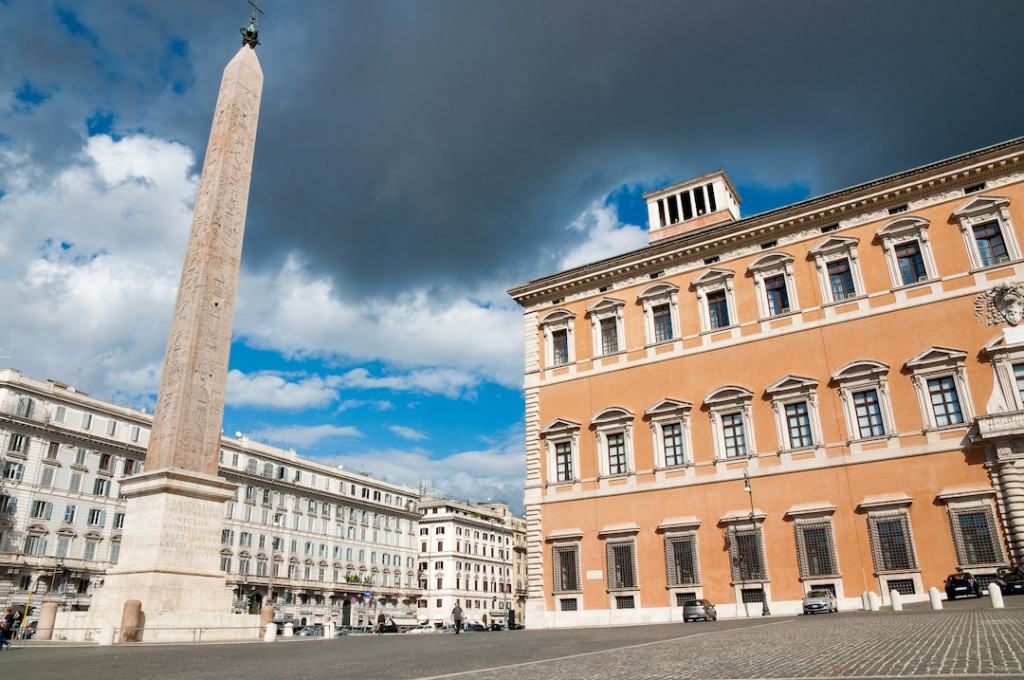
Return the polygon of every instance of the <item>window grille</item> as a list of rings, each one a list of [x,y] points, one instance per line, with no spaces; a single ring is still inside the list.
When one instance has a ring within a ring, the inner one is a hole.
[[[578,556],[579,546],[555,546],[553,552],[554,592],[572,592],[580,590],[579,563]]]
[[[1002,550],[995,528],[996,524],[991,507],[960,509],[951,508],[949,512],[954,540],[960,565],[965,566],[1000,563],[1004,561]]]
[[[869,515],[869,532],[871,537],[874,562],[876,572],[916,570],[917,565],[913,547],[909,518],[904,510],[899,512],[874,515]]]
[[[741,590],[741,601],[745,604],[759,604],[765,602],[765,594],[763,588],[745,588]]]
[[[700,584],[700,579],[697,552],[696,534],[682,536],[665,536],[665,553],[667,572],[667,586],[673,587]]]
[[[608,542],[606,546],[608,583],[609,590],[620,590],[637,588],[637,578],[634,545],[632,541],[620,541],[618,542]]]
[[[675,600],[676,606],[682,607],[688,602],[693,601],[697,599],[696,592],[679,592],[675,593]]]
[[[824,590],[830,592],[833,596],[837,595],[836,591],[836,587],[834,583],[820,583],[818,584],[812,584],[809,586],[810,590]]]
[[[732,581],[737,582],[767,580],[767,572],[764,557],[763,535],[761,527],[751,529],[730,529],[728,537],[729,549],[732,572]]]
[[[635,609],[635,601],[634,596],[615,596],[616,609]]]
[[[894,579],[887,582],[888,588],[891,590],[895,590],[902,595],[912,595],[916,593],[915,583],[913,579]]]
[[[834,545],[831,522],[827,520],[814,520],[802,521],[798,520],[795,527],[798,555],[798,560],[801,578],[807,578],[839,575],[838,565]]]
[[[578,611],[578,600],[575,598],[563,598],[559,600],[560,610],[564,612],[573,611]]]

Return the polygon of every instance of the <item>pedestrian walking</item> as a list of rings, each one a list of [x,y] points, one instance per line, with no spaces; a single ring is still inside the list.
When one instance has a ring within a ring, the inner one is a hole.
[[[386,622],[386,616],[382,611],[377,618],[377,634],[383,634]]]
[[[10,640],[13,634],[15,620],[15,616],[11,607],[6,607],[4,611],[4,615],[0,622],[0,651],[10,646]]]
[[[463,611],[457,599],[455,605],[452,611],[452,616],[456,634],[460,634],[463,623]]]

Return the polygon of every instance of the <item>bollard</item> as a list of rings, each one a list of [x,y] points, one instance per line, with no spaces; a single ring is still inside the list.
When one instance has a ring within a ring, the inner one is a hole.
[[[869,611],[880,611],[880,600],[878,595],[875,592],[871,591],[868,593]]]
[[[903,607],[901,594],[897,590],[893,589],[889,593],[893,612],[894,611],[903,611]]]
[[[327,622],[324,627],[325,631],[325,639],[329,640],[333,639],[335,631],[335,624],[332,622]]]
[[[294,625],[292,622],[284,623],[284,630],[283,637],[293,637],[294,633]]]
[[[115,627],[111,624],[107,624],[100,627],[99,631],[98,644],[100,646],[110,646],[114,644],[115,632]]]
[[[39,640],[51,640],[57,613],[57,602],[44,602],[40,608],[39,619],[37,625],[37,631],[35,638]]]
[[[263,638],[263,642],[274,642],[276,638],[277,634],[277,625],[271,622],[265,624],[265,630]]]
[[[866,611],[870,611],[870,604],[867,590],[861,593],[861,600],[862,610]]]
[[[142,604],[140,600],[133,599],[125,601],[122,614],[120,642],[137,642],[141,640],[142,634],[144,616],[142,610]]]
[[[943,608],[942,601],[938,589],[935,587],[931,587],[929,590],[929,599],[931,606],[931,610],[942,610]]]
[[[1000,609],[1004,608],[1003,596],[1000,587],[994,583],[991,583],[988,589],[993,609]]]

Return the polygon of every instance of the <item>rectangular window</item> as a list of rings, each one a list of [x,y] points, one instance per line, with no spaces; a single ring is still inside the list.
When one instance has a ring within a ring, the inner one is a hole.
[[[136,470],[136,462],[132,459],[125,459],[123,466],[123,472],[124,476],[128,476],[134,474]]]
[[[561,329],[552,332],[553,354],[553,365],[562,365],[569,362],[568,343],[568,333],[567,329]]]
[[[712,292],[707,295],[707,301],[709,317],[709,325],[711,329],[723,328],[729,326],[730,322],[726,293],[724,290],[720,290]]]
[[[578,611],[578,600],[575,598],[563,598],[559,600],[560,611],[566,612],[573,611]]]
[[[760,530],[745,529],[747,530],[732,530],[730,538],[730,557],[732,561],[732,568],[733,580],[738,582],[767,580],[767,573],[764,561],[763,538]]]
[[[89,526],[103,527],[105,520],[105,512],[101,509],[91,508],[88,513],[87,522]]]
[[[894,579],[888,581],[887,584],[890,589],[895,590],[902,595],[913,595],[916,591],[915,585],[913,579]]]
[[[616,318],[604,318],[600,322],[601,344],[602,354],[606,355],[615,353],[619,351],[619,344]]]
[[[24,552],[26,555],[41,556],[45,554],[46,546],[46,536],[33,535],[31,534],[25,537]],[[26,577],[30,579],[32,577]]]
[[[703,191],[699,187],[692,191],[697,216],[705,215],[706,209],[704,195]]]
[[[609,590],[615,590],[632,589],[637,587],[637,579],[634,546],[631,542],[609,542],[606,547],[607,557],[608,585]]]
[[[802,522],[798,521],[796,528],[798,555],[801,578],[812,578],[838,575],[837,563],[835,557],[831,523],[827,521],[820,521]]]
[[[832,299],[836,302],[850,298],[855,297],[856,293],[849,260],[845,258],[828,262],[827,269]]]
[[[802,401],[785,405],[785,414],[790,448],[803,448],[813,446],[813,440],[809,418],[807,402]]]
[[[81,428],[85,430],[89,430],[91,426],[92,420],[92,413],[83,412],[81,420]]]
[[[8,441],[8,450],[12,452],[27,453],[27,439],[24,435],[18,434],[11,434]]]
[[[981,266],[987,267],[999,263],[1009,261],[1010,258],[998,222],[990,222],[973,227],[974,236],[980,258]]]
[[[8,461],[4,463],[3,470],[3,478],[13,481],[19,481],[22,479],[24,471],[24,467],[22,463],[13,461]]]
[[[57,405],[54,418],[56,422],[62,423],[66,422],[67,411],[66,407],[62,405]]]
[[[657,305],[652,310],[655,335],[655,342],[664,342],[673,339],[673,334],[671,312],[670,304]]]
[[[50,519],[52,511],[52,504],[49,502],[36,500],[32,504],[30,513],[32,518],[45,519]]]
[[[117,422],[112,419],[108,419],[106,429],[106,435],[112,437],[116,436],[117,428]]]
[[[109,495],[110,486],[110,482],[108,479],[98,478],[94,481],[94,487],[93,494],[97,496],[103,496],[105,497]]]
[[[560,442],[555,445],[556,480],[560,482],[570,481],[574,479],[572,455],[570,442]]]
[[[747,449],[745,441],[745,433],[742,413],[735,413],[725,414],[721,416],[725,454],[727,458],[747,456]]]
[[[919,242],[917,240],[913,240],[895,245],[895,251],[902,284],[906,285],[925,280],[928,278]]]
[[[688,592],[681,592],[675,593],[675,602],[676,606],[682,607],[689,602],[697,599],[696,592],[690,591]]]
[[[68,556],[70,547],[71,537],[65,536],[58,536],[56,552],[56,557],[60,558],[64,558]]]
[[[927,385],[936,425],[940,427],[949,425],[962,424],[964,419],[953,375],[944,377],[929,379]]]
[[[140,430],[139,426],[133,425],[130,429],[130,440],[133,442],[138,442],[140,437]]]
[[[698,570],[696,546],[696,535],[667,537],[665,541],[665,548],[667,572],[667,583],[668,587],[674,587],[698,584],[700,580]]]
[[[59,448],[59,442],[50,442],[47,449],[45,456],[47,460],[55,460],[58,458]]]
[[[894,514],[869,516],[869,528],[871,536],[876,572],[902,571],[916,569],[916,559],[911,545],[909,518],[904,512]]]
[[[952,528],[959,561],[962,566],[1001,563],[1003,559],[1002,551],[995,528],[995,523],[991,508],[986,507],[976,509],[951,511]]]
[[[680,423],[669,423],[662,426],[662,431],[665,460],[665,465],[668,467],[679,466],[685,463],[682,438],[682,431]]]
[[[109,554],[108,561],[115,564],[119,561],[120,545],[121,545],[120,541],[112,541],[110,545],[110,549]]]
[[[607,434],[608,460],[609,475],[618,475],[627,473],[624,433],[620,433]]]
[[[54,480],[55,468],[47,466],[42,469],[40,481],[40,486],[44,488],[52,488]]]
[[[108,472],[112,471],[114,463],[114,459],[112,455],[104,453],[100,455],[99,466],[99,470]]]
[[[87,561],[92,561],[96,559],[96,552],[98,545],[98,541],[94,539],[86,539],[85,546],[83,552],[83,559]]]
[[[1024,364],[1017,364],[1013,366],[1014,376],[1018,393],[1022,404],[1024,404]]]
[[[123,529],[125,516],[125,513],[121,512],[115,513],[114,520],[114,529]]]
[[[0,495],[0,513],[13,514],[17,512],[17,498],[9,495]]]
[[[81,487],[82,477],[81,473],[77,472],[73,472],[70,476],[69,481],[69,491],[74,492],[79,492]]]
[[[615,596],[616,609],[635,609],[635,600],[634,596],[631,595],[627,596]]]
[[[852,397],[857,420],[858,436],[864,438],[885,435],[884,422],[882,418],[877,389],[869,389],[852,393]]]
[[[764,284],[767,297],[769,315],[774,316],[788,312],[790,308],[785,276],[781,274],[764,279]]]

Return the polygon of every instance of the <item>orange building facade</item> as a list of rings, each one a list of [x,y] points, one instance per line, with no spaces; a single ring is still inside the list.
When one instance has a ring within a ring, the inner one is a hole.
[[[509,292],[524,309],[526,358],[528,622],[549,627],[681,620],[683,601],[703,597],[715,603],[720,617],[800,612],[803,594],[812,588],[832,589],[842,608],[860,608],[861,593],[899,591],[907,600],[923,599],[959,566],[987,582],[999,568],[1024,559],[1024,232],[1024,139],[1019,139],[748,218],[740,218],[738,194],[722,171],[649,193],[650,246],[531,282]]]

